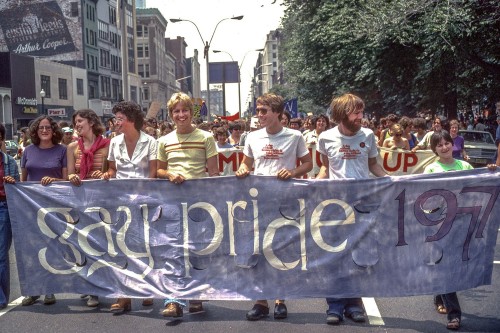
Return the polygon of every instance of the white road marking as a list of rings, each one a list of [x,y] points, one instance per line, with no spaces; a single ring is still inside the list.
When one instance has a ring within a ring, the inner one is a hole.
[[[492,263],[496,264],[500,264],[500,261],[495,261]]]
[[[11,310],[17,306],[21,304],[23,297],[19,297],[19,298],[15,300],[8,304],[8,306],[4,309],[0,310],[0,316],[1,316],[7,313]]]
[[[366,313],[367,316],[370,324],[380,326],[385,325],[385,324],[382,318],[379,310],[374,298],[362,298],[362,299]]]

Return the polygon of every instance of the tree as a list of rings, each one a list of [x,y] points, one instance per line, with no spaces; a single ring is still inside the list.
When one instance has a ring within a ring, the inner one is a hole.
[[[319,1],[285,0],[286,9],[283,21],[283,30],[285,37],[283,52],[287,83],[299,98],[324,107],[333,96],[349,91],[359,94],[366,101],[367,109],[379,114],[396,113],[412,115],[423,109],[443,112],[451,118],[455,118],[459,109],[469,109],[474,101],[485,99],[491,103],[500,99],[500,46],[497,39],[500,34],[500,2],[493,0],[458,0],[442,1],[420,0],[351,0]]]

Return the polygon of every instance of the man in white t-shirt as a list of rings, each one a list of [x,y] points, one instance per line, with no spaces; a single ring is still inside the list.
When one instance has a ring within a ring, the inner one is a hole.
[[[361,127],[364,109],[364,103],[361,98],[351,94],[345,94],[332,100],[331,106],[333,122],[340,124],[334,128],[321,133],[318,139],[318,150],[321,155],[322,166],[317,178],[343,179],[347,178],[360,179],[369,178],[369,172],[378,177],[386,176],[386,173],[377,161],[377,140],[372,130]],[[327,314],[327,323],[331,325],[338,325],[344,319],[344,314],[356,322],[365,322],[365,317],[361,298],[327,298],[328,307]]]
[[[301,177],[312,169],[312,160],[302,135],[299,131],[284,127],[281,121],[284,110],[284,101],[282,97],[274,94],[265,94],[257,99],[256,113],[262,128],[248,134],[243,152],[244,156],[239,168],[235,173],[237,177],[242,178],[250,174],[253,165],[255,175],[275,175],[278,179],[285,180]],[[246,316],[248,320],[258,320],[269,315],[269,306],[266,300],[258,300]],[[283,319],[287,317],[287,310],[284,300],[275,300],[274,319]],[[300,165],[296,166],[298,158]]]

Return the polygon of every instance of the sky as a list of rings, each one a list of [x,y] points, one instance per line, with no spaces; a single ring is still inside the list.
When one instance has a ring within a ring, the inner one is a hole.
[[[212,39],[209,58],[210,62],[220,62],[231,61],[231,57],[226,53],[213,53],[213,49],[228,52],[241,67],[241,91],[242,113],[248,104],[253,70],[257,60],[258,52],[253,50],[264,48],[267,34],[279,27],[285,7],[281,5],[283,0],[146,0],[146,8],[158,8],[168,23],[165,37],[174,38],[178,36],[184,37],[187,44],[186,57],[193,57],[194,49],[198,50],[198,60],[200,64],[201,89],[206,91],[206,63],[203,57],[204,44],[201,38],[200,33],[204,41],[209,41],[218,22],[223,19],[241,15],[245,15],[242,20],[226,20],[220,23]],[[226,109],[228,115],[236,113],[238,109],[238,94],[237,83],[233,84],[226,84]],[[179,18],[192,21],[199,27],[199,34],[195,26],[188,22],[170,23],[170,18]]]

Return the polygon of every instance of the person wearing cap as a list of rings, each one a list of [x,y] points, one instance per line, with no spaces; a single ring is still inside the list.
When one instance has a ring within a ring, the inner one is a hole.
[[[66,146],[67,146],[74,141],[73,138],[73,129],[70,127],[62,127],[63,137],[60,143]]]

